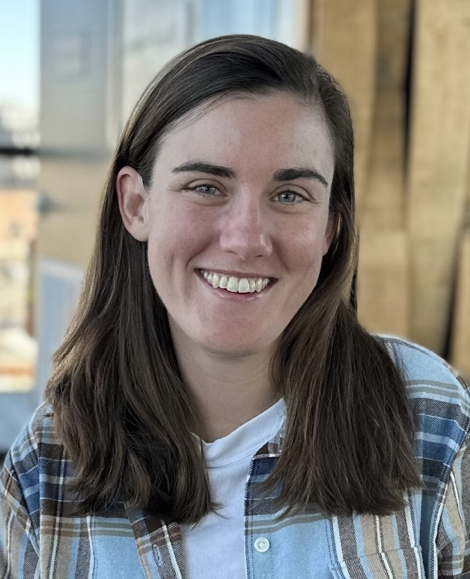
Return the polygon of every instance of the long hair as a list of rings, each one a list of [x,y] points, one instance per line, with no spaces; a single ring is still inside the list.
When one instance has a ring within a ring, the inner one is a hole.
[[[172,60],[142,95],[123,133],[108,177],[96,243],[77,312],[63,344],[54,355],[54,370],[45,392],[54,412],[55,423],[73,465],[79,513],[95,512],[121,500],[181,523],[196,523],[213,508],[203,457],[195,449],[190,427],[195,418],[195,409],[178,367],[165,308],[153,285],[148,268],[146,243],[135,240],[124,227],[117,204],[116,181],[119,170],[128,164],[137,170],[147,186],[151,183],[153,166],[163,136],[187,113],[211,99],[230,93],[267,94],[282,90],[323,111],[334,148],[335,167],[329,207],[337,222],[333,243],[323,261],[317,285],[283,333],[271,363],[271,381],[284,395],[287,407],[287,430],[281,457],[267,484],[281,489],[279,501],[288,511],[313,503],[326,513],[388,513],[402,507],[404,490],[420,484],[413,458],[413,418],[402,377],[379,339],[362,330],[349,303],[350,283],[357,259],[354,220],[353,132],[347,100],[332,77],[312,57],[272,40],[236,34],[203,42]]]

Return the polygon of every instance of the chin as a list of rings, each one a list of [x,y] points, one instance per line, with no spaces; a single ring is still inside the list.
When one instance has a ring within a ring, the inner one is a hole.
[[[277,340],[277,336],[271,339],[271,335],[265,335],[269,332],[262,332],[258,325],[254,324],[228,323],[223,324],[221,319],[219,324],[198,321],[192,324],[178,325],[171,316],[169,317],[173,338],[180,347],[186,350],[206,352],[220,357],[233,358],[238,358],[250,356],[263,352],[269,351]]]
[[[245,341],[239,341],[218,339],[216,340],[213,339],[209,340],[201,340],[200,345],[208,352],[221,357],[232,358],[240,358],[254,355],[259,352],[268,349],[269,345],[264,343],[261,341],[256,342],[252,341],[248,343]]]

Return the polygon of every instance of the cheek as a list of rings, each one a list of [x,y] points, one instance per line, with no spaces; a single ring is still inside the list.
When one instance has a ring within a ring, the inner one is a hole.
[[[320,228],[306,228],[298,227],[286,235],[286,241],[283,245],[285,258],[289,263],[291,269],[302,271],[311,277],[307,272],[314,271],[320,268],[325,246],[325,236]]]
[[[192,212],[175,210],[164,214],[159,214],[157,218],[152,221],[148,244],[149,263],[151,270],[156,263],[167,269],[177,265],[183,266],[193,257],[203,250],[211,236],[211,226],[209,220],[201,220]]]

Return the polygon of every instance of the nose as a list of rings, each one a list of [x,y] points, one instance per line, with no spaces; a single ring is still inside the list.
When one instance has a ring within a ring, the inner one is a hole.
[[[228,209],[222,224],[220,236],[220,245],[223,250],[230,253],[235,253],[241,260],[246,261],[258,257],[268,257],[272,252],[272,247],[271,236],[269,230],[270,226],[269,217],[260,205],[259,201],[253,198],[253,196],[247,195],[246,198],[240,198],[233,202]]]

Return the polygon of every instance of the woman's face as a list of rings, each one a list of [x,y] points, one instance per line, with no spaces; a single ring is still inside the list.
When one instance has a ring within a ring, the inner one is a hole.
[[[122,169],[118,181],[121,209],[126,227],[138,239],[148,241],[149,269],[156,289],[167,309],[172,333],[178,347],[196,346],[215,353],[231,356],[245,355],[270,349],[316,285],[323,257],[328,250],[333,234],[334,220],[329,214],[329,198],[334,169],[332,145],[322,113],[306,106],[290,95],[280,92],[267,96],[229,97],[193,112],[164,137],[155,164],[151,189],[145,192],[137,173],[129,168]],[[136,218],[125,218],[127,198]]]

